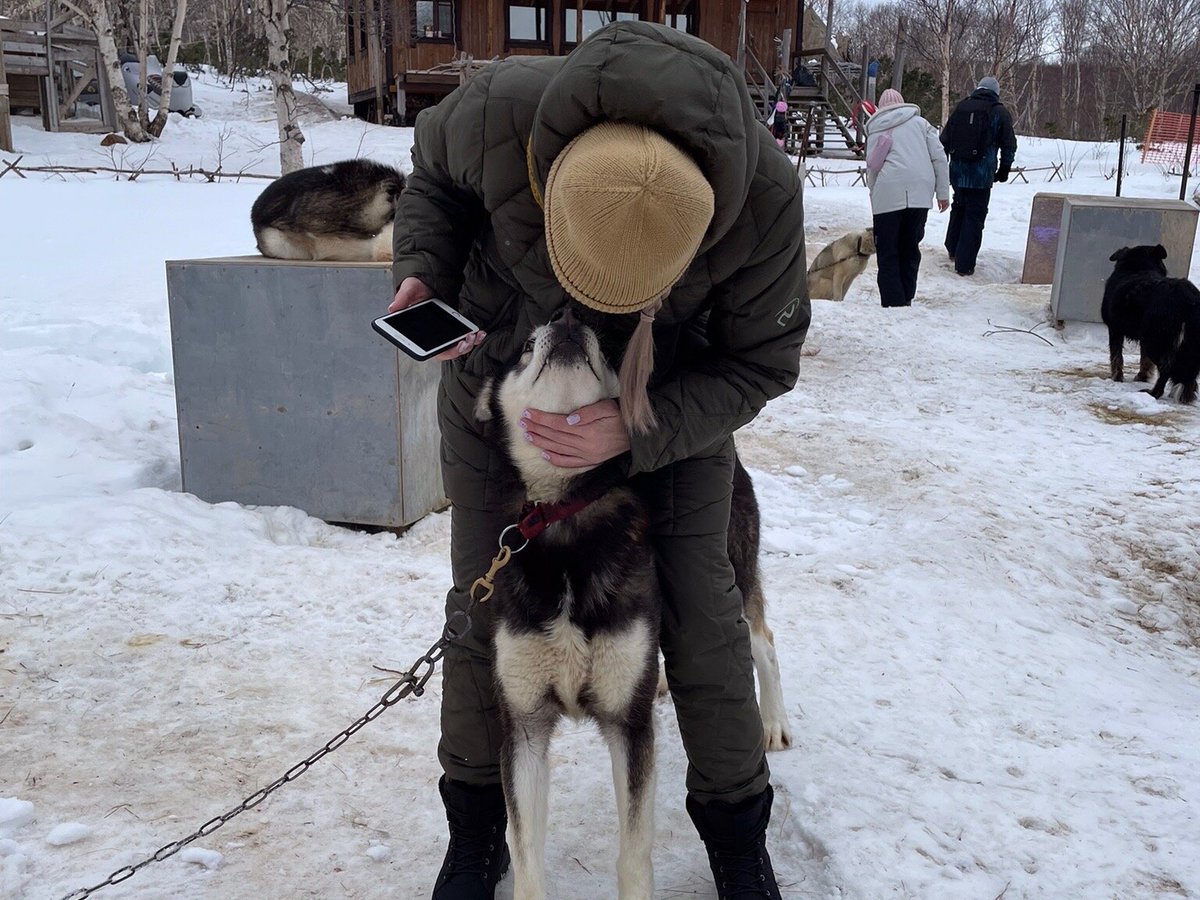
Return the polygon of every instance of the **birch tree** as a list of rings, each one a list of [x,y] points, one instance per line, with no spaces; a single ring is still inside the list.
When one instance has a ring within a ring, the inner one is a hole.
[[[952,76],[958,69],[966,51],[966,37],[972,22],[974,6],[965,0],[904,0],[902,7],[911,20],[910,38],[915,52],[932,66],[939,83],[941,95],[941,122],[945,122],[949,117]]]
[[[146,130],[155,137],[160,136],[169,118],[170,101],[174,80],[173,75],[181,41],[181,37],[188,6],[188,0],[175,0],[175,13],[169,45],[167,58],[163,65],[162,82],[159,105],[154,119],[148,123]]]
[[[1078,139],[1080,135],[1080,122],[1079,107],[1082,97],[1082,69],[1084,53],[1090,43],[1093,17],[1092,0],[1056,0],[1055,19],[1057,46],[1061,70],[1061,82],[1059,88],[1059,117],[1064,119],[1064,131],[1069,138]]]
[[[1200,45],[1200,0],[1096,0],[1097,35],[1110,63],[1118,68],[1136,114],[1143,117],[1150,109],[1160,106],[1190,69],[1194,72]]]
[[[263,21],[268,53],[268,72],[273,88],[280,147],[281,173],[287,174],[303,167],[302,148],[305,139],[298,121],[298,105],[292,82],[292,68],[290,58],[290,32],[288,0],[257,0],[257,8]]]
[[[136,142],[145,142],[151,139],[141,125],[140,117],[132,112],[130,98],[126,89],[118,53],[116,29],[106,0],[88,0],[87,13],[98,36],[98,47],[107,76],[113,103],[122,131],[129,140]]]

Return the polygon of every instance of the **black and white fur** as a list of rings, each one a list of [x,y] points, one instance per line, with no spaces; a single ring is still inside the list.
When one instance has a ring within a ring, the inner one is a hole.
[[[1197,378],[1200,373],[1200,291],[1188,279],[1168,277],[1164,262],[1168,254],[1162,245],[1123,247],[1113,253],[1114,270],[1107,280],[1102,305],[1102,320],[1108,326],[1111,376],[1114,381],[1123,381],[1123,346],[1126,339],[1140,343],[1141,358],[1137,381],[1148,381],[1152,370],[1157,367],[1158,377],[1149,394],[1160,399],[1170,381],[1179,386],[1181,403],[1192,403],[1197,396]]]
[[[301,169],[283,176],[269,185],[256,200],[251,210],[251,220],[258,248],[264,256],[282,259],[355,261],[388,260],[392,259],[392,232],[397,200],[405,184],[404,175],[395,168],[366,159],[353,159],[322,166]]]
[[[585,471],[555,467],[526,439],[518,423],[525,408],[564,413],[618,394],[617,376],[606,361],[594,331],[568,316],[534,330],[518,362],[501,380],[487,383],[476,408],[514,470],[513,522],[525,501],[551,503],[583,495],[600,497],[573,517],[554,524],[519,553],[500,574],[493,600],[495,663],[503,736],[502,777],[509,818],[509,844],[513,858],[515,900],[540,900],[545,897],[544,868],[549,779],[549,741],[561,716],[595,718],[610,750],[619,821],[618,892],[619,900],[650,900],[653,890],[654,702],[658,680],[658,637],[661,603],[644,504],[607,464]],[[763,600],[758,578],[758,511],[749,478],[739,463],[730,528],[730,555],[748,609],[768,750],[786,747],[791,741],[772,636],[763,619]]]

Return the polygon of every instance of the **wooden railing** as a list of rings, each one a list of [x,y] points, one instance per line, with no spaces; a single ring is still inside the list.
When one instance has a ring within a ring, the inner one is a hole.
[[[66,24],[61,16],[53,21],[41,22],[0,19],[0,83],[11,100],[13,78],[22,77],[38,79],[43,124],[48,131],[71,130],[109,130],[115,126],[116,118],[109,101],[104,70],[100,61],[97,36],[89,30]],[[98,85],[102,111],[101,120],[89,119],[71,120],[70,109],[93,81]],[[0,140],[4,134],[0,125]]]

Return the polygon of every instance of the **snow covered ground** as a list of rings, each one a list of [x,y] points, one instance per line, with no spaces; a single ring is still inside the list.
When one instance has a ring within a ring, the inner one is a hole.
[[[739,435],[762,499],[767,592],[797,747],[771,758],[777,800],[770,841],[786,898],[1142,898],[1200,894],[1200,412],[1106,380],[1106,338],[1100,325],[986,336],[991,324],[1030,328],[1046,321],[1049,288],[1018,285],[1031,197],[1042,189],[1111,195],[1115,147],[1022,140],[1019,163],[1076,162],[1069,184],[998,185],[976,277],[957,279],[939,248],[945,219],[932,214],[917,303],[911,309],[881,310],[871,267],[842,304],[818,300],[800,384]],[[181,492],[163,259],[253,252],[247,212],[262,184],[8,175],[0,185],[0,898],[59,898],[184,836],[286,771],[371,706],[388,683],[374,667],[406,668],[437,634],[448,573],[448,516],[432,515],[400,537],[334,528],[295,509],[210,505]],[[415,898],[426,896],[444,848],[444,819],[436,793],[437,678],[426,698],[400,704],[298,780],[183,853],[99,894],[109,898]],[[557,740],[548,860],[551,897],[580,900],[614,896],[615,820],[606,753],[593,727],[566,726]],[[172,122],[159,145],[121,149],[117,159],[271,172],[277,165],[267,92],[230,91],[208,78],[196,88],[204,119]],[[655,858],[660,897],[714,897],[702,848],[683,810],[684,760],[669,703],[658,707],[660,777]],[[359,154],[406,164],[412,133],[324,115],[307,122],[306,160],[321,163]],[[843,175],[806,192],[810,246],[868,222],[867,192]],[[96,136],[48,135],[18,116],[14,138],[26,162],[104,163]],[[1175,197],[1177,181],[1132,162],[1126,195]]]

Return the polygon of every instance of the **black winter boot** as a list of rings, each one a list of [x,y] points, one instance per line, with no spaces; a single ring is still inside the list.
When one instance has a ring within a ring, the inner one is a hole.
[[[720,900],[747,900],[764,898],[782,900],[766,846],[766,833],[773,797],[773,789],[769,785],[764,792],[735,803],[712,802],[703,805],[689,795],[686,801],[686,808],[705,844]]]
[[[443,777],[439,782],[439,791],[445,805],[450,834],[448,849],[433,890],[432,900],[493,900],[496,886],[509,867],[510,857],[505,838],[507,819],[503,793],[501,785],[476,786]]]

